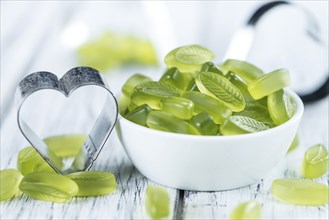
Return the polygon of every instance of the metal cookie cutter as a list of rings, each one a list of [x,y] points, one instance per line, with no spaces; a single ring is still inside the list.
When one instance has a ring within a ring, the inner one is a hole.
[[[105,144],[113,129],[118,117],[118,107],[116,99],[106,83],[102,78],[99,72],[95,69],[88,67],[77,67],[70,70],[59,80],[55,74],[48,72],[35,72],[25,77],[19,84],[16,90],[17,120],[20,129],[22,133],[29,142],[54,170],[61,174],[65,174],[83,170],[88,170],[96,159]],[[84,86],[89,86],[91,85],[103,87],[108,95],[104,106],[100,114],[93,125],[90,132],[79,153],[74,158],[59,158],[55,156],[47,149],[47,145],[42,140],[27,124],[20,115],[21,108],[24,102],[31,94],[40,90],[47,89],[56,90],[68,97],[78,88]]]

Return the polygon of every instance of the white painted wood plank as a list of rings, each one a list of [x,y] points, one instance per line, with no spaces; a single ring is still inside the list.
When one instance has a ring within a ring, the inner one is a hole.
[[[300,127],[301,144],[296,151],[288,155],[264,181],[252,186],[230,191],[210,193],[185,192],[182,215],[186,219],[193,219],[226,218],[235,205],[243,201],[254,199],[263,204],[264,218],[269,219],[298,219],[302,218],[313,219],[325,219],[328,213],[328,206],[316,207],[307,207],[284,204],[272,198],[269,191],[271,182],[274,178],[289,177],[300,177],[296,161],[301,160],[305,149],[311,145],[318,142],[328,145],[328,99],[305,108],[304,117]],[[76,218],[115,219],[146,218],[143,208],[144,191],[149,182],[135,170],[115,137],[112,137],[109,143],[110,147],[106,147],[95,165],[94,169],[108,170],[115,173],[118,181],[118,189],[114,194],[102,197],[83,199],[74,199],[65,204],[56,204],[32,200],[25,196],[21,196],[11,201],[1,203],[1,218],[41,219],[58,218],[69,219]],[[18,149],[28,144],[20,134],[15,121],[15,111],[12,109],[1,131],[1,169],[8,167],[15,167],[15,161]],[[172,202],[171,206],[173,211],[177,191],[169,188]],[[52,117],[49,124],[63,126],[57,117]],[[67,120],[77,112],[69,112],[63,120]],[[40,123],[40,129],[45,129],[49,125]],[[116,77],[111,75],[111,83],[116,83]],[[318,180],[324,182],[328,181],[328,176]],[[40,118],[46,117],[39,114]],[[78,121],[77,126],[82,122]]]
[[[145,188],[150,184],[148,180],[139,174],[128,159],[118,141],[115,133],[96,162],[93,169],[100,170],[105,170],[113,172],[116,176],[118,184],[117,190],[111,195],[93,198],[82,198],[74,199],[64,204],[57,204],[33,200],[24,195],[18,197],[0,204],[1,210],[1,218],[6,219],[48,219],[52,218],[67,219],[81,218],[96,219],[114,219],[147,218],[143,209],[144,195]],[[30,121],[37,121],[36,126],[36,130],[43,131],[49,129],[66,131],[70,132],[66,125],[70,124],[73,132],[78,127],[90,124],[91,117],[80,117],[82,116],[77,109],[86,109],[90,116],[96,116],[93,106],[84,106],[76,100],[75,109],[60,105],[55,105],[53,111],[48,113],[53,117],[49,117],[46,123],[47,112],[42,110],[42,106],[49,106],[53,101],[52,99],[42,98],[35,106],[38,110],[25,115]],[[12,107],[1,129],[1,169],[12,167],[16,167],[16,158],[19,150],[28,145],[27,141],[23,137],[18,129],[16,121],[16,110]],[[52,58],[57,57],[56,45],[50,44],[43,49],[38,56],[38,61],[30,69],[37,69],[40,63],[51,66]],[[172,200],[171,207],[173,211],[176,195],[176,189],[169,189]],[[113,75],[109,83],[121,87],[115,82],[118,82]],[[60,118],[58,114],[61,112],[67,113]],[[61,67],[66,70],[64,62]],[[96,106],[96,111],[100,110]],[[54,115],[53,112],[58,113]]]
[[[0,215],[1,219],[48,219],[52,218],[65,219],[84,218],[93,219],[120,219],[141,218],[145,219],[147,217],[143,209],[144,193],[149,181],[139,174],[128,159],[118,141],[114,133],[111,139],[98,159],[93,169],[111,171],[116,175],[118,186],[116,191],[111,195],[93,198],[82,198],[74,199],[64,204],[57,204],[33,200],[24,195],[19,196],[10,201],[1,202],[0,207],[1,213]],[[1,81],[12,86],[17,79],[34,71],[45,70],[53,72],[61,76],[66,71],[75,65],[72,54],[65,50],[60,43],[60,33],[58,25],[54,25],[49,34],[44,46],[35,54],[35,62],[28,68],[29,72],[23,73],[14,77],[9,75],[15,73],[8,73],[2,77]],[[29,145],[20,133],[16,121],[16,110],[12,104],[1,127],[1,169],[16,167],[16,159],[18,151],[24,147]],[[74,110],[68,109],[64,106],[55,106],[54,112],[66,112],[65,117],[60,118],[56,115],[52,114],[46,123],[42,120],[47,119],[47,112],[41,110],[42,107],[51,104],[52,100],[42,99],[36,108],[41,111],[32,112],[25,116],[31,121],[36,120],[36,130],[42,131],[50,128],[54,130],[67,130],[67,123],[73,125],[72,130],[90,123],[87,118],[83,118]],[[115,88],[117,92],[123,82],[117,79],[114,73],[109,81],[110,86]],[[173,211],[176,195],[176,189],[169,189],[172,200],[171,207]],[[3,90],[2,94],[12,100],[14,94],[8,90]],[[27,61],[29,54],[22,54],[21,59]],[[91,115],[95,115],[92,108],[86,108]],[[14,54],[17,50],[16,47],[10,49]],[[76,106],[81,109],[85,109],[86,106]],[[17,68],[21,68],[23,64],[17,64]],[[9,65],[9,60],[4,60]]]
[[[1,101],[1,117],[4,118],[1,122],[2,124],[5,119],[5,114],[13,103],[13,99],[16,86],[22,77],[33,71],[33,65],[40,64],[38,55],[43,48],[42,47],[46,45],[45,41],[50,38],[54,39],[59,31],[56,29],[62,26],[63,19],[65,19],[67,8],[62,8],[61,2],[55,2],[48,4],[39,1],[37,2],[29,2],[26,6],[26,10],[28,10],[28,16],[22,17],[20,22],[16,22],[20,25],[13,28],[15,39],[9,38],[6,34],[7,32],[1,32],[1,94],[0,93]],[[4,14],[1,20],[5,23],[13,17],[16,11],[7,7],[2,7],[1,9]],[[11,4],[16,5],[17,1]],[[53,48],[47,48],[48,50]],[[60,59],[63,56],[59,56]],[[43,66],[39,66],[40,69]],[[57,48],[58,50],[62,48]]]
[[[227,219],[234,207],[241,202],[252,200],[258,201],[263,207],[263,219],[328,219],[329,213],[329,204],[317,207],[297,206],[280,202],[271,196],[270,189],[273,180],[279,178],[302,178],[301,171],[301,163],[306,149],[311,146],[317,143],[323,143],[328,149],[328,110],[329,106],[328,104],[329,98],[305,107],[304,115],[299,129],[300,143],[296,150],[288,154],[266,178],[256,184],[246,187],[234,190],[208,193],[202,192],[185,192],[184,197],[184,219]],[[329,182],[329,173],[315,180],[326,184]]]
[[[312,207],[296,206],[279,202],[272,197],[269,190],[272,180],[276,178],[287,177],[300,177],[299,166],[304,151],[309,145],[319,142],[328,146],[327,125],[328,114],[327,99],[321,102],[306,108],[305,115],[300,129],[301,143],[297,150],[288,155],[269,176],[258,184],[231,191],[217,192],[205,193],[207,192],[185,192],[182,214],[185,219],[226,219],[232,209],[240,202],[246,201],[254,199],[263,205],[263,215],[265,219],[325,219],[328,215],[328,206]],[[1,218],[5,219],[9,218],[30,219],[43,219],[58,218],[69,219],[78,218],[83,219],[87,218],[98,219],[137,219],[146,217],[143,208],[143,204],[145,187],[150,183],[147,179],[141,176],[128,159],[119,143],[117,138],[113,136],[95,164],[94,169],[101,170],[106,170],[115,173],[117,178],[118,186],[117,190],[111,195],[94,198],[84,198],[74,199],[64,204],[56,204],[29,199],[25,196],[20,196],[10,201],[1,203]],[[15,112],[11,111],[11,120],[6,122],[3,132],[5,138],[1,138],[1,155],[9,155],[5,157],[1,156],[1,169],[5,167],[15,167],[15,160],[19,148],[25,146],[24,141],[17,130],[14,118]],[[172,201],[171,208],[174,212],[174,200],[176,197],[176,190],[169,189]],[[61,124],[55,116],[50,124]],[[328,175],[318,180],[324,183],[328,182]],[[317,129],[308,129],[313,124],[317,124]],[[40,127],[46,129],[47,125],[40,123]],[[77,126],[81,123],[73,120]],[[67,115],[72,115],[76,112],[72,112]],[[315,117],[319,115],[324,117]]]
[[[115,134],[113,134],[92,169],[109,171],[115,174],[117,181],[117,189],[114,193],[110,195],[92,198],[76,198],[64,204],[56,204],[48,202],[38,201],[31,199],[24,195],[17,197],[12,200],[0,203],[1,211],[1,218],[6,219],[49,219],[53,218],[66,219],[129,219],[134,218],[145,219],[147,217],[143,209],[144,197],[144,192],[147,186],[151,183],[138,172],[133,166],[125,154]],[[26,145],[26,142],[18,130],[15,121],[15,111],[11,111],[8,119],[4,125],[2,134],[4,138],[1,141],[1,169],[10,167],[14,168],[16,163],[17,151]],[[73,131],[78,126],[89,124],[90,118],[80,118],[74,109],[69,109],[65,106],[61,106],[59,110],[68,112],[63,118],[55,114],[46,125],[42,119],[38,124],[37,130],[53,129],[57,128],[64,130],[68,123],[62,122],[70,122]],[[176,195],[176,189],[168,189],[171,197],[171,208],[173,211]],[[46,117],[48,112],[40,111],[43,114],[39,114],[37,119],[34,112],[25,116],[29,117],[34,117],[35,121]],[[82,102],[76,101],[77,108],[83,109],[85,107]],[[47,105],[54,100],[49,100],[42,99],[43,105]],[[41,104],[38,108],[42,108]]]
[[[182,217],[186,219],[226,219],[230,212],[238,202],[254,199],[263,204],[263,215],[265,219],[325,219],[329,216],[328,205],[319,207],[311,207],[297,206],[281,203],[272,198],[269,189],[273,179],[285,177],[300,177],[299,166],[305,149],[315,143],[322,143],[328,147],[328,99],[307,107],[300,128],[300,135],[301,143],[298,149],[289,155],[262,181],[257,184],[232,191],[216,192],[184,192],[180,200],[177,190],[168,188],[171,199],[171,217]],[[0,219],[7,219],[133,219],[147,219],[143,208],[144,192],[147,186],[154,183],[146,179],[134,168],[114,134],[96,162],[93,169],[110,171],[116,175],[118,186],[116,191],[110,195],[93,198],[77,198],[63,204],[59,204],[33,200],[24,195],[19,196],[10,201],[0,202]],[[54,25],[44,46],[37,52],[35,62],[27,69],[31,71],[46,70],[54,72],[60,75],[73,66],[75,62],[70,53],[63,53],[64,48],[60,44],[58,26]],[[16,111],[11,105],[1,126],[0,169],[16,167],[16,159],[18,151],[28,145],[18,129],[16,121]],[[59,120],[57,115],[53,115],[48,123],[37,123],[37,130],[44,130],[51,127],[59,130],[66,129],[65,121],[71,122],[73,130],[88,123],[82,116],[75,111],[68,111],[66,116]],[[106,76],[113,91],[118,94],[122,84],[128,76],[136,72],[143,72],[143,70],[132,67],[114,74]],[[7,76],[8,72],[1,69],[1,90],[6,82],[6,90],[19,78],[12,76]],[[25,62],[16,62],[15,71],[11,69],[11,74],[15,74],[25,65],[26,57],[30,53],[24,53],[21,58]],[[1,91],[2,98],[13,97],[11,92],[5,92]],[[328,175],[317,180],[328,184]],[[57,110],[67,111],[66,106],[58,105]],[[148,75],[152,75],[159,70],[146,70]],[[12,49],[8,54],[15,55],[16,49]],[[42,101],[42,105],[49,105],[49,101]],[[46,118],[45,111],[38,118]],[[10,59],[1,62],[9,64]],[[88,109],[89,113],[93,115],[93,111]],[[2,55],[8,52],[1,51]],[[36,117],[31,114],[32,119]]]

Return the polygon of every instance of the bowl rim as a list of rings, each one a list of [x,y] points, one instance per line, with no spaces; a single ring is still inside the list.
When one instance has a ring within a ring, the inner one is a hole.
[[[260,135],[265,135],[278,130],[283,130],[287,127],[288,127],[292,124],[301,119],[302,116],[304,111],[304,105],[301,99],[297,94],[296,92],[289,88],[285,88],[284,91],[288,93],[294,100],[296,104],[296,110],[294,114],[289,120],[282,124],[264,131],[259,131],[259,132],[243,134],[222,136],[214,135],[201,135],[183,134],[163,131],[149,128],[135,123],[130,121],[125,118],[119,113],[119,116],[118,121],[124,120],[123,121],[131,126],[136,126],[137,129],[144,130],[150,133],[154,133],[155,135],[170,136],[178,138],[185,138],[203,140],[214,140],[212,139],[219,140],[224,140],[237,139],[237,137],[241,139],[246,139],[256,137]]]

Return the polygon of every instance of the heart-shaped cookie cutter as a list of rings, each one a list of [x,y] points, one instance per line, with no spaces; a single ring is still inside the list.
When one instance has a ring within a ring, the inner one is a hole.
[[[55,74],[48,72],[35,72],[25,77],[18,85],[16,92],[17,119],[19,127],[22,133],[29,142],[57,173],[65,174],[89,169],[101,151],[112,131],[118,118],[118,104],[113,94],[99,72],[95,69],[88,67],[77,67],[66,72],[62,78],[58,79]],[[23,119],[20,114],[23,103],[32,93],[45,89],[56,90],[62,93],[67,97],[80,87],[91,85],[104,88],[108,95],[107,96],[105,104],[100,114],[93,125],[78,155],[75,157],[65,161],[64,159],[54,157],[53,153],[49,151],[45,143],[29,126]]]

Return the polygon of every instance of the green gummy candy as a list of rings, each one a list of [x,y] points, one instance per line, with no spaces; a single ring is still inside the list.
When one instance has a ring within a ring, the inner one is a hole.
[[[268,123],[272,124],[273,122],[271,118],[268,110],[266,106],[253,102],[255,103],[247,103],[247,104],[246,108],[243,111],[234,113],[235,116],[243,116],[251,118],[264,123]]]
[[[239,60],[231,59],[227,59],[222,65],[221,63],[220,69],[224,72],[225,76],[228,72],[232,72],[236,74],[247,84],[248,84],[255,80],[263,75],[264,75],[263,71],[255,66],[247,62]]]
[[[285,69],[279,69],[266,74],[259,68],[245,61],[230,59],[219,65],[213,63],[214,54],[209,50],[199,45],[188,45],[176,48],[168,53],[165,58],[167,69],[158,81],[150,81],[150,78],[137,74],[128,79],[122,90],[123,96],[119,98],[120,113],[129,120],[141,125],[160,130],[179,133],[211,135],[230,135],[251,133],[266,130],[281,124],[291,118],[295,111],[296,106],[293,99],[285,94],[282,89],[290,83],[289,72]],[[178,119],[179,125],[174,125],[173,119]],[[146,109],[141,105],[147,105],[150,109]],[[153,122],[151,118],[158,116]],[[150,117],[149,110],[152,113]]]
[[[149,128],[152,128],[158,130],[176,133],[187,134],[200,135],[200,132],[192,125],[188,122],[184,120],[180,119],[173,115],[169,113],[161,111],[152,111],[148,114],[146,123]]]
[[[328,186],[320,183],[309,180],[301,179],[278,179],[273,181],[271,189],[273,196],[279,200],[289,203],[298,205],[313,206],[317,206],[327,204],[329,201],[329,190]]]
[[[266,130],[271,128],[268,124],[260,122],[248,117],[242,116],[230,116],[220,127],[220,133],[223,135],[234,135],[252,133]]]
[[[130,97],[133,92],[135,87],[140,84],[146,82],[152,81],[151,78],[148,77],[141,74],[134,74],[126,81],[122,88],[122,92],[125,96]]]
[[[177,68],[173,67],[173,68],[168,69],[162,76],[159,81],[167,84],[177,88],[177,89],[184,90],[187,88],[190,82],[193,78],[193,77],[191,74],[187,73],[181,73]]]
[[[154,81],[150,82],[143,83],[135,87],[133,94],[131,95],[131,99],[134,104],[139,105],[147,104],[148,105],[153,109],[161,109],[161,106],[160,101],[162,98],[171,97],[175,97],[180,96],[180,92],[174,87],[162,82],[157,82]]]
[[[55,202],[64,202],[71,198],[77,194],[79,190],[78,185],[74,181],[69,178],[55,173],[39,172],[36,172],[25,175],[21,182],[19,188],[22,192],[35,199],[40,200]]]
[[[295,104],[293,100],[290,96],[286,94],[284,90],[280,90],[276,92],[269,95],[267,103],[269,112],[272,119],[275,124],[278,125],[282,124],[289,120],[293,115],[295,111]]]
[[[127,113],[131,112],[132,111],[138,107],[140,105],[137,105],[130,100],[130,103],[128,105],[128,112]]]
[[[192,79],[188,85],[187,86],[185,90],[186,91],[193,91],[200,92],[196,84],[195,79]]]
[[[250,202],[245,202],[240,204],[235,207],[231,214],[229,219],[232,220],[258,220],[262,219],[261,216],[262,209],[261,205],[257,202],[252,201]]]
[[[118,100],[119,113],[123,116],[127,114],[129,110],[128,111],[128,106],[131,101],[130,98],[123,94],[120,94],[120,95],[117,100]]]
[[[155,51],[150,41],[138,38],[132,35],[125,35],[117,34],[109,32],[106,32],[96,39],[85,43],[79,48],[78,47],[77,53],[79,60],[80,65],[93,67],[99,70],[105,71],[115,67],[132,64],[149,65],[153,65],[157,64],[157,60],[156,56]]]
[[[175,67],[176,67],[182,72],[189,72],[194,73],[200,70],[201,67],[203,63],[211,61],[214,57],[214,55],[210,50],[199,45],[189,45],[185,46],[179,47],[171,51],[167,54],[165,58],[165,62],[168,68]]]
[[[317,178],[322,176],[327,173],[329,162],[328,164],[329,158],[328,152],[327,150],[324,146],[320,144],[316,144],[308,149],[305,153],[302,166],[302,173],[305,178]]]
[[[256,120],[261,122],[272,123],[274,123],[273,122],[269,114],[269,112],[267,106],[267,97],[264,98],[259,100],[254,100],[251,96],[247,88],[247,85],[235,74],[231,72],[229,72],[226,76],[227,79],[235,86],[239,89],[244,98],[246,102],[246,108],[242,111],[234,113],[234,115],[245,116]]]
[[[247,88],[247,85],[235,74],[231,72],[228,72],[225,77],[237,88],[238,88],[241,93],[243,96],[246,102],[253,102],[255,101],[251,96]]]
[[[213,120],[213,117],[207,113],[206,112],[202,112],[196,115],[191,119],[191,123],[197,128],[202,135],[217,135],[219,127],[218,126]]]
[[[115,177],[112,173],[108,172],[96,171],[87,171],[85,172],[78,172],[70,174],[66,176],[72,180],[78,185],[79,189],[78,194],[77,192],[76,196],[98,196],[108,194],[113,192],[116,188],[116,182]]]
[[[74,157],[63,157],[63,158],[56,155],[53,151],[48,148],[47,151],[47,156],[50,162],[54,165],[56,169],[60,170],[64,169],[65,166],[64,161],[65,159],[70,158],[70,159]]]
[[[160,187],[154,186],[149,186],[146,190],[145,199],[145,208],[148,214],[152,219],[156,219],[168,217],[170,213],[169,204],[170,206],[170,198],[168,192],[164,189]]]
[[[0,190],[0,201],[4,201],[10,199],[14,196],[19,192],[19,185],[21,180],[23,176],[22,175],[18,170],[12,169],[6,169],[0,171],[0,181],[1,185]]]
[[[161,99],[161,109],[162,111],[167,112],[181,119],[187,120],[192,118],[192,117],[194,110],[194,103],[190,100],[185,98],[179,97],[171,97],[167,98]]]
[[[290,84],[290,82],[289,71],[285,69],[280,69],[271,72],[262,76],[248,84],[248,90],[253,98],[257,100],[262,98],[282,89]]]
[[[144,126],[146,126],[146,121],[148,114],[151,110],[151,109],[148,105],[144,104],[136,108],[130,112],[125,116],[126,119],[137,124]]]
[[[46,171],[44,172],[55,172],[50,166],[41,156],[32,146],[29,146],[19,151],[17,161],[17,169],[24,175],[25,175],[32,172]]]
[[[227,117],[228,117],[233,114],[232,113],[231,109],[216,99],[205,94],[197,92],[191,91],[193,92],[187,92],[181,96],[194,102],[194,109],[195,113],[207,112],[208,114],[212,116],[216,124],[221,124],[225,121]]]
[[[170,68],[175,67],[179,69],[180,71],[185,72],[190,72],[194,73],[200,70],[201,66],[200,64],[186,64],[178,62],[175,58],[175,54],[178,50],[180,48],[177,48],[171,51],[165,56],[165,60],[164,61],[167,67]]]
[[[71,170],[84,170],[85,168],[85,153],[82,149],[74,158],[74,161],[71,167],[74,168]]]
[[[83,145],[87,138],[87,135],[83,134],[70,134],[66,135],[51,136],[43,139],[47,146],[47,156],[52,165],[53,164],[56,169],[60,170],[67,169],[70,164],[71,166],[70,170],[73,168],[78,169],[82,169],[85,163],[83,155]]]
[[[87,135],[83,134],[71,134],[69,135],[64,135],[52,136],[44,139],[44,142],[47,144],[48,150],[52,152],[55,156],[60,157],[75,157],[80,151],[87,137]]]
[[[211,72],[216,73],[223,76],[224,75],[220,69],[219,69],[217,65],[212,62],[207,62],[203,64],[201,68],[200,72]]]
[[[238,88],[237,88],[227,79],[225,77],[215,73],[209,72],[200,72],[197,76],[195,80],[198,88],[201,92],[205,94],[213,97],[224,103],[224,104],[230,108],[235,112],[241,111],[245,108],[246,104],[242,94],[241,93]]]
[[[212,52],[208,49],[199,45],[189,45],[187,46],[179,47],[175,54],[175,57],[176,61],[186,64],[202,64],[206,62],[211,61],[214,57],[215,56],[213,52]]]

